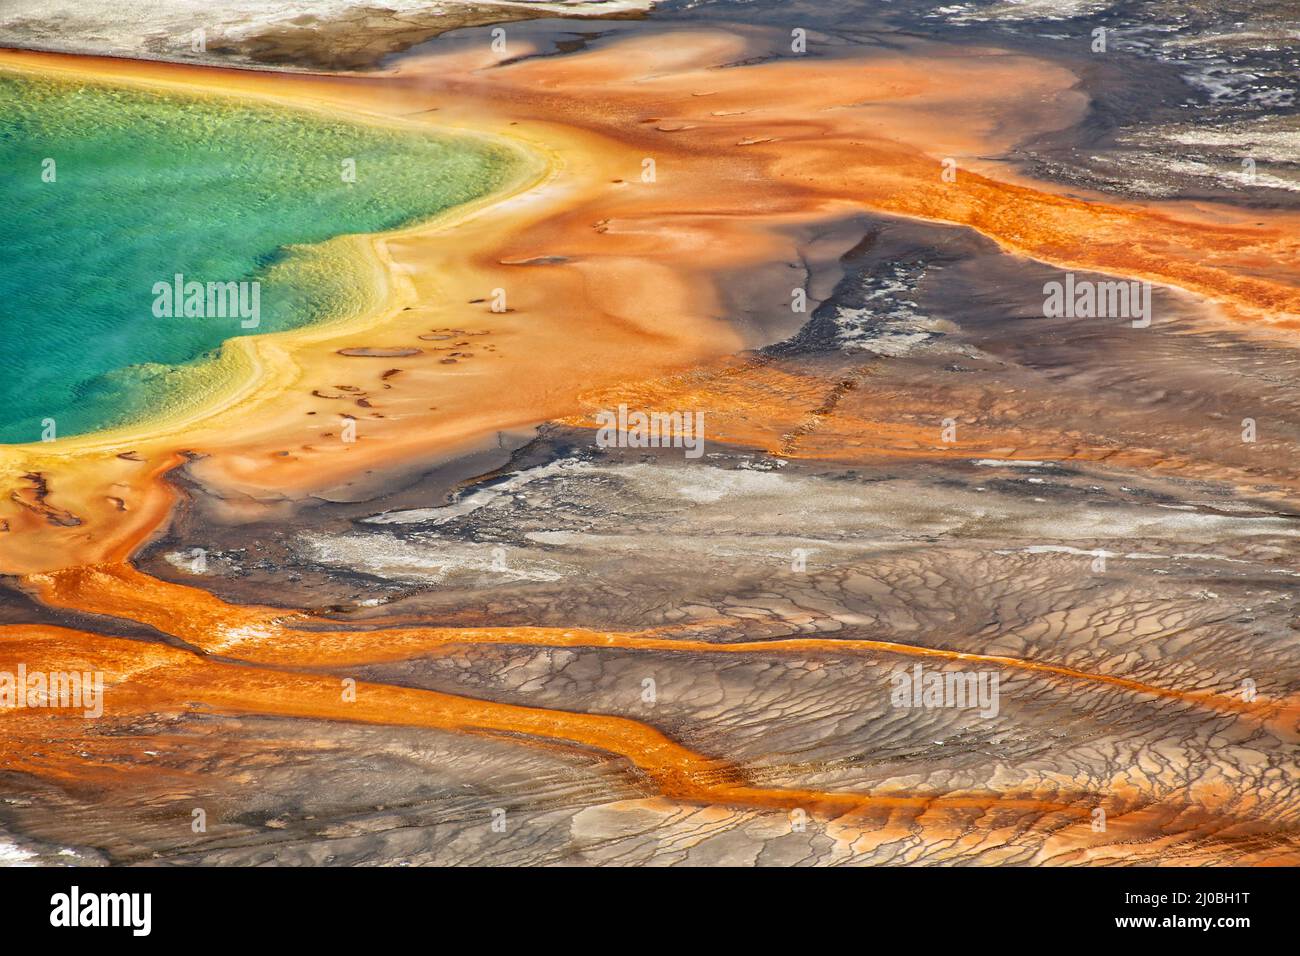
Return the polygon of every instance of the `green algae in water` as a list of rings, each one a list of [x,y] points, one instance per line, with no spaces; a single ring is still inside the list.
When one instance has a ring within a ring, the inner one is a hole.
[[[222,385],[216,351],[224,339],[287,329],[355,314],[374,304],[373,271],[352,242],[331,237],[383,231],[414,223],[503,187],[517,170],[520,157],[509,148],[469,138],[361,124],[233,99],[198,97],[0,73],[0,330],[6,353],[0,385],[0,444],[41,440],[44,419],[54,419],[60,438],[123,424]],[[260,325],[242,329],[239,316],[156,317],[153,286],[178,274],[197,282],[260,281]],[[343,181],[344,160],[355,160],[355,182]]]

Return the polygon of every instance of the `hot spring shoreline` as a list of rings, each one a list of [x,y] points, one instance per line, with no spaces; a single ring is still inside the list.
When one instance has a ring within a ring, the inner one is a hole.
[[[254,89],[231,90],[212,80],[195,83],[183,78],[161,80],[130,69],[143,62],[0,48],[0,71],[39,78],[80,77],[100,86],[145,89],[166,94],[251,100],[276,109],[290,110],[363,126],[418,131],[449,140],[472,140],[509,150],[515,161],[506,185],[403,226],[376,232],[338,234],[326,240],[290,247],[322,253],[333,247],[355,270],[370,304],[361,310],[323,316],[292,328],[224,339],[215,349],[172,367],[187,373],[184,385],[166,390],[163,403],[126,421],[43,441],[0,443],[0,459],[8,449],[69,453],[135,446],[170,436],[179,438],[205,420],[257,398],[260,384],[272,367],[257,340],[277,339],[280,344],[312,341],[319,333],[356,334],[375,328],[411,302],[385,244],[395,238],[415,238],[454,227],[459,220],[543,182],[552,172],[548,158],[518,140],[490,131],[443,127],[435,122],[409,120],[374,112],[334,107]],[[199,66],[179,68],[196,73],[230,72]],[[123,70],[103,69],[103,60],[127,67]],[[240,71],[274,78],[274,71]]]

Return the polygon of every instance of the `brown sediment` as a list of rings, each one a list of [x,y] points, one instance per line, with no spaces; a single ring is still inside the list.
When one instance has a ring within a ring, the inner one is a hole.
[[[77,527],[82,523],[81,519],[72,513],[54,506],[47,501],[49,494],[49,482],[44,474],[37,472],[23,474],[22,478],[29,483],[28,487],[12,491],[10,496],[12,501],[44,519],[48,524],[59,527]]]
[[[864,795],[750,786],[733,768],[683,747],[648,725],[624,718],[509,705],[380,684],[359,684],[357,702],[342,702],[336,676],[269,668],[326,668],[419,656],[448,645],[487,643],[733,654],[874,652],[976,662],[1162,697],[1294,728],[1294,700],[1245,702],[1027,660],[859,639],[720,643],[656,634],[539,628],[333,630],[297,611],[241,606],[139,573],[127,563],[164,526],[178,496],[165,474],[183,462],[205,487],[236,501],[292,501],[339,487],[365,473],[468,449],[500,430],[565,419],[576,425],[592,406],[631,394],[641,405],[709,409],[711,438],[792,456],[845,460],[961,454],[1112,461],[1137,469],[1180,466],[1175,455],[1060,442],[1059,436],[978,433],[955,450],[939,447],[928,425],[867,417],[837,386],[773,363],[746,364],[744,377],[729,376],[739,350],[761,344],[722,321],[717,275],[785,259],[783,229],[867,210],[972,227],[1007,250],[1053,264],[1169,284],[1205,297],[1238,324],[1289,334],[1300,325],[1300,221],[1287,214],[1259,213],[1248,223],[1211,211],[1066,196],[978,157],[1002,155],[1022,137],[1076,120],[1084,105],[1068,71],[996,50],[958,55],[932,48],[868,59],[771,62],[719,69],[745,52],[735,35],[676,33],[672,45],[632,39],[580,54],[497,65],[485,51],[411,60],[382,78],[280,76],[23,53],[0,53],[0,66],[268,100],[380,122],[401,122],[510,138],[536,159],[511,191],[443,220],[366,241],[389,293],[383,309],[352,322],[237,341],[250,372],[238,391],[210,407],[112,432],[0,450],[0,479],[10,486],[0,521],[10,528],[0,563],[49,605],[147,623],[204,653],[105,638],[86,632],[44,627],[0,627],[2,646],[30,661],[83,661],[115,675],[115,716],[178,711],[196,702],[219,710],[524,735],[623,755],[665,795],[680,800],[764,807],[806,807],[839,816],[876,805],[965,809],[1001,807],[1076,817],[1073,805],[1028,794]],[[79,775],[84,729],[68,725],[62,743],[34,757],[26,746],[47,730],[46,715],[7,712],[3,744],[13,767],[54,778]],[[384,371],[384,416],[335,416],[328,402],[357,397],[368,357],[398,357],[403,368]],[[490,332],[499,359],[465,362],[414,343]],[[355,443],[328,430],[342,418],[357,426]],[[494,312],[485,297],[504,288],[510,308]],[[941,161],[958,159],[957,182],[943,181]],[[304,434],[302,416],[323,412],[317,428]],[[654,160],[654,180],[641,179],[645,159]],[[1270,277],[1255,268],[1264,259],[1278,264]]]
[[[349,347],[337,350],[339,354],[352,357],[376,357],[380,358],[407,357],[420,354],[421,349],[412,347],[381,348],[365,347]]]

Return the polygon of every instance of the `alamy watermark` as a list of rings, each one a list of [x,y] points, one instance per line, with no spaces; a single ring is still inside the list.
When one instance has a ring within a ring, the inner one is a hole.
[[[1064,282],[1050,281],[1043,286],[1044,301],[1042,314],[1048,318],[1116,318],[1131,319],[1133,328],[1147,328],[1151,323],[1151,282],[1113,280],[1109,281],[1077,280],[1073,273],[1066,273]]]
[[[104,892],[83,892],[74,884],[67,893],[55,893],[50,899],[51,911],[49,921],[51,926],[59,928],[96,927],[128,927],[136,937],[149,936],[151,931],[152,894],[147,892],[114,893]]]
[[[86,718],[99,718],[103,712],[103,672],[28,671],[26,664],[19,663],[16,674],[9,671],[0,671],[0,709],[47,708],[80,708]]]
[[[619,404],[617,411],[602,410],[595,417],[598,427],[595,444],[602,448],[618,447],[623,448],[675,447],[684,449],[686,459],[700,458],[704,449],[704,413],[700,411],[693,412],[629,411],[626,404]]]
[[[152,286],[154,317],[218,318],[239,317],[243,329],[254,329],[260,325],[260,281],[200,282],[196,280],[186,281],[183,274],[176,272],[172,282],[160,281]]]
[[[999,673],[991,671],[926,671],[918,662],[910,669],[897,669],[891,673],[891,705],[896,708],[938,708],[979,709],[979,716],[989,718],[997,716],[999,709]]]

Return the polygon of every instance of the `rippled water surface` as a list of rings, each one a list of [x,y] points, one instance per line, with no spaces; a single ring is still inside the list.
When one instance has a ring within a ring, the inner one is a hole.
[[[0,443],[35,441],[51,432],[64,437],[121,423],[200,390],[218,387],[226,370],[208,358],[229,337],[280,330],[355,313],[374,295],[371,273],[355,244],[331,237],[384,230],[427,218],[502,185],[516,160],[505,148],[409,130],[360,125],[233,100],[177,97],[136,90],[0,75],[0,246],[0,330],[7,347],[7,373],[0,381]],[[153,287],[180,273],[189,281],[260,282],[259,325],[244,329],[239,315],[157,317]],[[344,160],[355,160],[355,182],[344,181]]]

